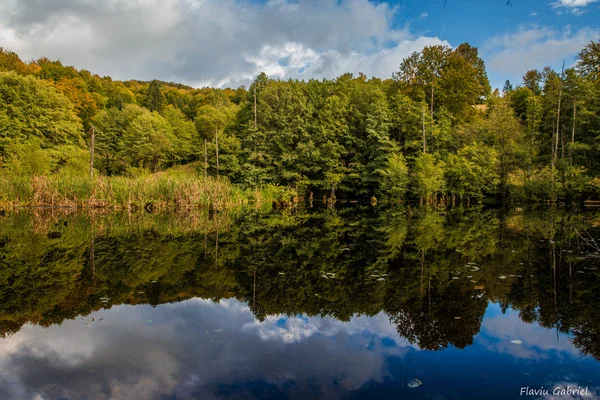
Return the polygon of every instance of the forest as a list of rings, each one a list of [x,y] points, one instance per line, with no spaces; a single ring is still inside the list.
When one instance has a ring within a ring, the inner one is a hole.
[[[194,88],[170,82],[116,81],[45,58],[25,62],[8,49],[0,49],[0,203],[12,205],[128,206],[155,203],[192,206],[222,200],[222,204],[237,204],[247,197],[288,196],[323,198],[413,200],[432,203],[476,203],[488,198],[501,202],[577,202],[600,198],[600,150],[597,139],[600,134],[600,42],[590,42],[580,51],[572,68],[524,71],[522,83],[506,82],[502,91],[492,90],[478,49],[465,43],[455,48],[440,46],[427,47],[403,60],[397,71],[387,80],[346,73],[333,80],[278,80],[261,74],[245,89]]]

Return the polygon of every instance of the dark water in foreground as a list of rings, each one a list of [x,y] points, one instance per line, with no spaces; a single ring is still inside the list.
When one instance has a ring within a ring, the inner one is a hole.
[[[0,399],[274,399],[335,398],[494,399],[529,398],[600,399],[600,248],[600,214],[591,211],[454,209],[445,211],[392,209],[357,206],[345,208],[207,215],[63,215],[47,213],[12,213],[0,218]],[[587,389],[582,395],[553,395],[554,388]],[[523,388],[548,390],[548,395],[519,396]]]

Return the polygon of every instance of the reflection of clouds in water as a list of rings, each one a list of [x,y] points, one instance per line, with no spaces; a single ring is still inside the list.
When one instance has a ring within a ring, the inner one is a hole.
[[[279,340],[285,343],[294,343],[317,334],[328,337],[341,335],[366,334],[391,339],[399,346],[410,346],[418,349],[417,345],[410,345],[406,339],[399,336],[394,325],[389,322],[389,317],[382,312],[373,317],[356,316],[348,322],[343,322],[329,316],[321,318],[301,317],[269,316],[263,321],[255,321],[245,324],[243,329],[248,331],[256,330],[261,338],[265,340]]]
[[[0,385],[0,399],[45,399],[65,397],[71,399],[105,399],[158,398],[175,394],[179,398],[210,398],[224,386],[235,388],[252,381],[267,382],[282,390],[285,383],[294,381],[302,392],[308,384],[315,393],[325,396],[339,390],[332,386],[335,379],[344,383],[344,389],[355,389],[372,380],[381,382],[386,375],[385,360],[388,355],[402,355],[410,349],[388,345],[391,339],[401,346],[405,344],[382,313],[373,318],[355,317],[346,324],[331,318],[271,317],[261,323],[256,320],[246,305],[235,300],[226,300],[216,303],[204,300],[194,299],[183,303],[162,305],[154,309],[148,306],[119,306],[49,328],[27,325],[21,331],[6,339],[0,340],[0,377],[6,385]]]
[[[506,314],[502,314],[485,318],[482,324],[482,334],[478,339],[479,342],[491,350],[502,353],[506,353],[518,358],[540,360],[549,358],[549,351],[553,351],[561,355],[568,355],[572,357],[581,357],[581,354],[568,338],[561,334],[558,339],[555,330],[541,327],[536,323],[528,324],[521,321],[517,313],[509,310]],[[517,345],[510,342],[515,339],[522,340],[523,344]]]

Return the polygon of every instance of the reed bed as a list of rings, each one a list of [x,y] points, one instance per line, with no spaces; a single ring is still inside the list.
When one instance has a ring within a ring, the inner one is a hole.
[[[246,190],[233,185],[227,179],[206,178],[181,171],[171,171],[136,177],[79,176],[57,175],[27,177],[15,176],[0,176],[0,208],[27,207],[123,210],[131,211],[140,210],[184,210],[198,208],[221,210],[231,209],[250,203],[260,206],[265,203],[269,204],[279,195],[276,190]]]

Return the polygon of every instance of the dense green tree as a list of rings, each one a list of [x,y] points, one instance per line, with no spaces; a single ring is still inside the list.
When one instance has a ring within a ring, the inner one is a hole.
[[[387,165],[383,172],[382,183],[382,189],[392,197],[403,198],[407,193],[409,186],[409,171],[403,155],[398,152],[394,152],[388,158]]]
[[[80,144],[82,126],[71,102],[50,84],[31,76],[22,76],[12,72],[0,72],[0,155],[4,154],[6,146],[11,142],[27,140],[28,138],[35,137],[42,139],[42,146],[46,147],[69,143]]]
[[[143,104],[151,111],[161,112],[163,108],[164,104],[164,95],[161,89],[161,83],[157,80],[152,80],[149,85],[144,96]]]
[[[166,119],[157,112],[151,112],[147,110],[143,110],[138,116],[133,119],[126,130],[123,135],[123,151],[127,164],[134,167],[150,169],[152,171],[158,171],[162,165],[168,162],[170,157],[174,152],[174,143],[176,139],[174,135],[173,128]]]
[[[446,174],[447,188],[448,192],[461,198],[479,200],[488,195],[492,195],[497,192],[500,181],[498,152],[493,148],[474,142],[473,144],[463,147],[455,154],[451,154],[446,165]]]
[[[422,200],[431,201],[444,192],[445,181],[444,178],[444,166],[443,162],[436,160],[434,155],[427,153],[422,153],[416,158],[414,166],[413,177],[412,175],[413,191],[416,196],[421,198]]]
[[[193,160],[198,153],[196,137],[197,131],[194,123],[185,117],[184,113],[180,109],[170,105],[167,105],[164,109],[162,114],[173,130],[173,137],[174,135],[173,145],[172,162],[181,163]]]

